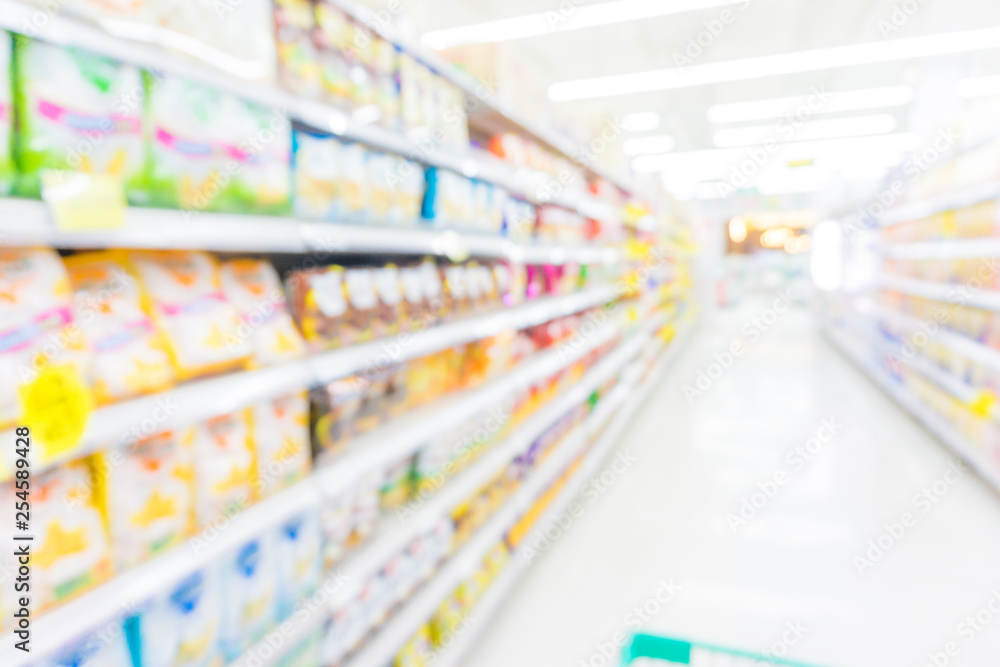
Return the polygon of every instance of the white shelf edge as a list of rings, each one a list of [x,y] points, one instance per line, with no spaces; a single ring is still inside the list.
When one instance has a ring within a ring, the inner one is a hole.
[[[915,202],[890,209],[878,217],[882,226],[889,226],[908,221],[917,220],[946,211],[964,208],[1000,198],[1000,184],[991,182],[975,186],[920,202]]]
[[[456,229],[439,229],[423,225],[348,224],[300,220],[293,217],[191,212],[179,210],[127,207],[125,226],[120,229],[95,232],[65,232],[56,229],[45,203],[37,200],[3,197],[0,201],[0,239],[6,247],[45,246],[70,249],[126,248],[133,249],[185,249],[224,252],[256,252],[298,254],[317,252],[336,254],[372,253],[446,256],[450,252],[463,250],[476,257],[504,258],[527,263],[553,263],[608,264],[620,261],[621,253],[616,247],[597,244],[553,244],[533,242],[516,242],[499,235]]]
[[[906,243],[881,244],[873,246],[876,252],[885,257],[900,259],[962,259],[993,258],[1000,257],[1000,239],[992,238],[953,239],[936,241],[925,241]]]
[[[880,371],[872,366],[854,352],[850,344],[842,339],[842,334],[826,326],[823,331],[827,340],[909,414],[915,420],[930,432],[954,454],[963,460],[975,470],[981,478],[995,490],[1000,492],[1000,473],[989,468],[973,445],[968,441],[950,425],[935,417],[923,403],[906,389],[893,382]]]
[[[901,277],[884,274],[877,279],[878,287],[885,290],[890,290],[945,303],[958,304],[975,307],[1000,313],[1000,292],[980,289],[974,291],[959,284],[935,282]],[[966,289],[965,295],[959,290]]]
[[[36,474],[59,463],[86,455],[99,448],[120,443],[130,427],[150,420],[154,413],[165,416],[155,423],[158,430],[181,428],[205,419],[359,372],[378,362],[397,338],[389,338],[313,356],[304,360],[258,370],[238,372],[183,384],[167,391],[111,405],[94,412],[84,434],[82,445],[65,456],[34,466]],[[399,346],[402,351],[390,357],[397,363],[421,357],[459,344],[481,339],[510,328],[521,329],[600,305],[614,299],[616,295],[614,287],[603,286],[562,297],[550,298],[498,312],[432,327],[408,336],[406,345]],[[11,475],[10,462],[0,468],[0,482]]]
[[[464,167],[470,163],[476,165],[477,177],[494,182],[521,196],[529,196],[527,192],[521,190],[511,168],[491,156],[468,149],[463,151],[436,145],[435,150],[427,151],[403,134],[376,126],[359,123],[350,115],[330,104],[298,96],[271,85],[238,78],[199,60],[172,53],[157,46],[117,36],[96,25],[56,13],[49,13],[40,38],[60,45],[76,47],[140,67],[169,73],[202,83],[266,106],[287,111],[290,116],[319,130],[332,132],[335,127],[341,136],[404,156],[418,156],[419,160],[463,173]],[[0,28],[20,33],[42,9],[13,0],[0,0]],[[573,200],[552,202],[578,211],[589,203],[589,196]]]

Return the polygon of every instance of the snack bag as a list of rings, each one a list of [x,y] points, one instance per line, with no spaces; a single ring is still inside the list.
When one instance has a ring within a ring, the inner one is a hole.
[[[74,641],[58,649],[55,653],[35,664],[39,667],[133,667],[126,638],[126,633],[118,621],[104,625],[101,629]]]
[[[460,264],[453,264],[444,268],[444,280],[445,300],[450,306],[449,317],[455,317],[460,318],[469,316],[473,311],[474,306],[473,297],[473,287],[471,283],[468,267]]]
[[[429,305],[425,299],[422,271],[419,266],[402,267],[399,272],[403,298],[401,306],[400,324],[402,329],[408,331],[418,331],[432,324]]]
[[[424,299],[427,304],[427,326],[431,326],[439,322],[451,313],[453,306],[445,292],[443,272],[432,260],[428,259],[423,261],[419,267]]]
[[[118,449],[106,449],[94,455],[91,462],[96,483],[96,497],[108,527],[116,563],[120,569],[128,569],[179,544],[188,533],[192,504],[189,464],[174,433],[165,432]]]
[[[130,257],[146,295],[147,309],[166,338],[178,379],[186,380],[243,366],[253,352],[249,341],[240,335],[241,320],[237,311],[227,299],[220,283],[218,263],[209,254],[196,251],[152,251],[132,253]]]
[[[113,572],[112,554],[101,513],[95,503],[93,491],[94,483],[90,468],[85,462],[77,461],[48,471],[36,476],[30,490],[31,528],[35,538],[32,548],[32,600],[38,612],[67,599],[107,579]]]
[[[141,291],[136,276],[130,271],[124,254],[116,252],[99,252],[74,255],[65,260],[73,293],[73,314],[93,355],[92,382],[98,404],[117,402],[140,394],[162,392],[174,383],[174,371],[164,338],[142,307]]]
[[[219,620],[221,602],[218,578],[212,571],[198,571],[160,593],[146,604],[139,614],[128,622],[127,626],[134,653],[139,656],[141,667],[222,667],[223,663],[219,647]]]
[[[363,317],[354,312],[348,300],[345,285],[345,270],[339,266],[330,266],[319,269],[295,271],[286,280],[286,288],[294,317],[308,344],[313,351],[322,351],[352,344],[358,340],[362,331]]]
[[[403,298],[400,272],[397,266],[393,264],[389,264],[384,267],[373,270],[373,280],[380,307],[378,317],[380,322],[385,322],[383,335],[393,335],[401,329],[401,321],[404,317]]]
[[[257,481],[256,485],[258,498],[268,497],[308,475],[311,465],[309,422],[309,397],[305,391],[254,405],[252,412]]]
[[[354,344],[367,341],[384,336],[388,330],[391,310],[384,307],[380,302],[375,287],[373,269],[353,268],[345,270],[344,279],[345,290],[350,306],[348,317],[352,338],[344,340],[344,344]]]
[[[366,382],[357,376],[332,381],[312,391],[310,395],[312,412],[311,420],[314,436],[313,440],[317,464],[321,465],[338,455],[348,443],[358,432],[358,420],[366,394]]]
[[[254,352],[250,362],[250,367],[260,367],[303,358],[306,353],[306,346],[288,311],[285,296],[279,277],[271,264],[264,260],[236,259],[225,262],[220,269],[221,284],[227,299],[236,309],[242,320],[240,334],[246,333]]]
[[[228,662],[233,661],[266,635],[275,622],[277,591],[275,556],[273,538],[268,534],[247,543],[222,560],[219,566],[221,577],[221,643],[223,655]]]
[[[275,0],[274,5],[274,21],[279,70],[279,81],[284,88],[294,93],[312,98],[318,98],[321,88],[321,81],[318,55],[313,42],[312,33],[316,28],[312,5],[308,0]]]
[[[75,49],[61,47],[15,34],[14,85],[17,111],[16,156],[18,175],[16,191],[20,196],[39,197],[41,190],[41,172],[46,169],[66,170],[114,176],[121,179],[130,202],[138,204],[147,203],[142,184],[145,153],[143,134],[143,94],[142,79],[138,68]]]
[[[203,526],[220,517],[229,517],[248,506],[253,497],[254,465],[254,456],[248,415],[246,410],[216,417],[188,429],[182,440],[188,456],[193,461],[194,513],[196,525]]]
[[[277,618],[279,622],[289,617],[302,602],[318,588],[323,574],[322,561],[322,539],[318,515],[311,512],[307,512],[286,522],[277,528],[276,537],[277,589]]]
[[[48,249],[0,249],[0,377],[5,379],[0,385],[0,430],[13,426],[22,420],[21,387],[31,382],[47,364],[71,364],[85,381],[89,376],[90,357],[82,330],[73,318],[69,280],[62,260],[55,251]]]
[[[291,132],[289,120],[282,114],[209,87],[172,76],[164,76],[158,79],[148,78],[151,168],[148,182],[151,203],[156,206],[201,211],[243,213],[284,214],[290,210],[290,183]]]
[[[295,215],[303,218],[321,220],[335,220],[344,214],[344,183],[341,178],[342,158],[343,147],[340,141],[328,135],[320,135],[297,129],[293,132],[293,199]]]
[[[0,30],[0,196],[5,196],[10,193],[15,175],[14,168],[11,139],[13,134],[13,126],[14,110],[10,74],[11,70],[12,38],[10,33]]]

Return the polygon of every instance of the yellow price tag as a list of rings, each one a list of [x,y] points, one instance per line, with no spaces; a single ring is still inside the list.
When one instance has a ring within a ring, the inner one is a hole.
[[[46,170],[41,173],[42,197],[47,204],[58,230],[72,232],[98,231],[122,228],[125,224],[126,201],[123,182],[119,177],[107,174],[94,174],[68,171]]]
[[[987,390],[983,390],[978,395],[969,405],[971,411],[979,417],[984,418],[988,417],[997,401],[996,396],[991,392]]]
[[[31,429],[33,440],[41,452],[38,463],[44,463],[70,452],[80,444],[89,416],[94,407],[94,398],[90,389],[80,376],[79,372],[71,365],[49,365],[43,369],[35,380],[23,386],[20,391],[24,411],[23,423]]]

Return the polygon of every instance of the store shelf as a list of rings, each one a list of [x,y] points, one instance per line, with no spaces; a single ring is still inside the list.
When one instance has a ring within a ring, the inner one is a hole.
[[[332,105],[300,97],[271,86],[222,70],[221,57],[210,63],[166,51],[155,42],[161,38],[154,29],[134,22],[120,21],[103,21],[98,25],[67,17],[58,12],[47,12],[43,38],[50,42],[80,48],[124,62],[196,81],[272,108],[284,110],[293,118],[312,127],[364,143],[377,148],[490,181],[532,201],[538,201],[539,188],[530,187],[522,174],[488,154],[469,149],[458,150],[434,144],[428,148],[403,134],[374,125],[362,123]],[[0,28],[21,33],[26,25],[32,25],[39,8],[13,0],[0,0]],[[585,193],[565,192],[550,202],[587,215],[598,212],[618,214]],[[549,191],[562,192],[562,187],[553,187]],[[450,73],[453,67],[441,70]]]
[[[0,242],[6,246],[44,246],[72,249],[114,248],[155,249],[194,249],[220,252],[311,253],[339,254],[362,253],[492,257],[527,263],[563,263],[598,264],[619,262],[621,254],[617,249],[600,245],[516,243],[498,235],[414,227],[304,222],[293,218],[196,212],[160,209],[128,208],[124,228],[97,232],[67,232],[56,229],[46,205],[41,201],[0,197]]]
[[[206,419],[336,379],[383,367],[386,359],[399,363],[500,333],[505,330],[525,328],[607,303],[617,297],[614,287],[599,287],[564,297],[550,298],[494,313],[441,325],[401,337],[393,337],[313,356],[305,360],[260,370],[241,372],[183,384],[166,392],[142,397],[96,410],[89,420],[80,445],[68,454],[44,462],[36,461],[33,468],[35,474],[60,463],[127,440],[132,428],[149,423],[158,431],[182,428]],[[6,454],[0,453],[0,482],[10,478],[12,468]],[[0,438],[13,438],[10,431],[0,434]]]
[[[916,202],[892,208],[879,216],[880,223],[884,226],[889,226],[904,222],[918,220],[940,213],[969,207],[992,200],[1000,199],[1000,183],[992,182],[963,189],[957,192],[938,197],[921,202]]]
[[[993,311],[1000,312],[1000,292],[983,289],[976,289],[960,284],[942,283],[906,278],[883,274],[877,280],[877,286],[882,289],[890,290],[939,302],[965,305]]]
[[[891,244],[883,244],[874,246],[875,251],[885,257],[897,259],[959,259],[996,258],[1000,257],[1000,240],[993,238],[982,238],[980,239],[963,239]]]
[[[983,344],[956,333],[946,330],[936,323],[923,321],[913,316],[896,311],[876,303],[869,303],[867,307],[867,313],[880,318],[893,325],[911,332],[922,332],[926,335],[933,331],[933,340],[947,347],[957,354],[990,368],[996,372],[1000,372],[1000,352]]]
[[[635,412],[639,409],[662,378],[666,371],[674,362],[690,336],[692,326],[688,325],[683,333],[676,337],[648,377],[625,402],[619,414],[615,416],[597,442],[574,478],[534,529],[532,535],[541,532],[578,496],[583,484],[595,474],[630,422]],[[459,667],[480,636],[490,626],[488,622],[501,607],[520,579],[530,567],[532,561],[515,550],[509,563],[497,577],[472,611],[476,621],[464,632],[456,637],[454,642],[438,655],[432,667]]]
[[[238,514],[217,529],[212,539],[197,535],[166,554],[130,570],[78,598],[38,617],[33,624],[33,659],[45,656],[66,642],[115,619],[153,595],[266,530],[320,503],[322,498],[343,491],[349,481],[398,455],[404,457],[449,423],[456,423],[496,404],[503,396],[569,365],[618,333],[616,327],[608,326],[558,364],[555,350],[538,355],[510,376],[470,394],[460,402],[442,401],[423,409],[404,422],[371,432],[330,465],[318,470],[307,479]],[[387,522],[382,534],[338,569],[347,581],[359,586],[364,577],[372,573],[455,504],[470,495],[565,412],[581,402],[632,358],[652,333],[652,324],[599,362],[583,378],[533,415],[506,439],[486,453],[425,503],[418,513],[405,523]],[[0,664],[11,667],[26,665],[9,634],[0,636]],[[343,587],[334,601],[350,598],[357,590],[350,585]]]
[[[927,406],[903,386],[893,381],[884,371],[869,364],[854,348],[841,332],[826,327],[823,332],[828,341],[839,350],[878,386],[893,399],[918,422],[936,437],[948,448],[972,468],[994,489],[1000,491],[1000,474],[989,466],[985,456],[980,452],[949,424],[934,415]]]

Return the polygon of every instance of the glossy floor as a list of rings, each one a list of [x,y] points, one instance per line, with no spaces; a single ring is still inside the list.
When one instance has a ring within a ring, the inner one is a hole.
[[[517,586],[463,664],[478,667],[595,667],[618,664],[616,640],[639,626],[658,632],[835,667],[994,665],[1000,653],[1000,612],[1000,572],[1000,496],[970,473],[958,474],[951,455],[822,339],[804,308],[784,314],[770,327],[760,320],[767,303],[757,302],[704,319],[682,357],[642,409],[602,473],[581,495],[581,511],[548,539],[534,543],[540,556]],[[718,379],[702,378],[703,395],[687,399],[683,386],[695,386],[700,372],[720,374],[708,366],[735,341],[746,349]]]

